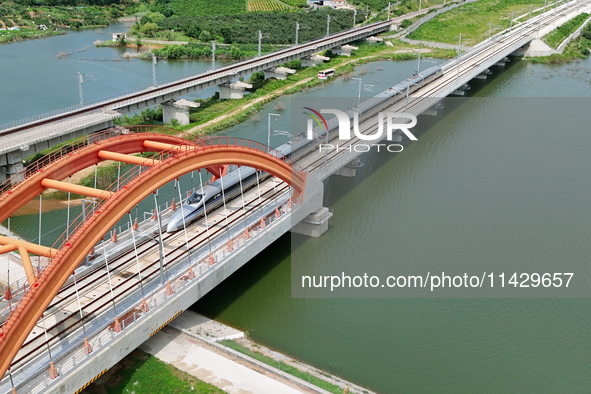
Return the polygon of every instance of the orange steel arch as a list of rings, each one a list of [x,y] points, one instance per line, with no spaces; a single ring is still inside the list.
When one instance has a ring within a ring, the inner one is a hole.
[[[168,157],[161,160],[140,175],[131,180],[117,192],[107,199],[93,215],[70,235],[68,242],[62,244],[48,266],[29,289],[7,320],[0,333],[0,379],[3,377],[22,345],[49,304],[81,261],[85,258],[95,244],[128,212],[146,197],[169,182],[185,174],[198,169],[228,165],[235,165],[253,167],[269,173],[279,178],[294,188],[294,196],[301,196],[305,186],[305,173],[294,170],[290,164],[274,152],[266,153],[267,148],[262,145],[242,140],[241,145],[230,145],[227,140],[219,145],[207,145],[208,139],[204,145],[198,138],[193,145],[187,145],[187,141],[183,141],[184,145],[171,149]],[[85,154],[76,158],[76,152],[56,169],[44,173],[62,176],[80,170],[81,162],[92,166],[96,161],[96,149],[84,147]],[[35,175],[24,180],[20,192],[12,194],[28,195],[39,190],[39,179]],[[130,137],[128,145],[118,142],[129,147],[121,149],[136,152],[139,146],[132,143]],[[15,201],[8,197],[1,206]]]
[[[0,196],[0,205],[2,209],[0,213],[0,222],[4,221],[25,204],[49,188],[42,184],[43,180],[63,180],[76,173],[110,158],[100,154],[105,151],[127,155],[138,153],[161,151],[162,149],[153,148],[158,144],[152,144],[148,147],[143,144],[147,141],[156,142],[167,146],[172,145],[189,144],[193,145],[195,143],[179,136],[150,132],[143,132],[118,135],[107,139],[94,142],[72,152],[67,153],[28,177],[25,182],[20,183],[16,187]],[[214,167],[208,168],[216,177],[220,172]],[[146,165],[151,164],[151,160],[144,158]]]

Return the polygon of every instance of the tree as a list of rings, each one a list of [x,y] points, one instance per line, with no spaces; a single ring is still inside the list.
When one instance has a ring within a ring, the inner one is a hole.
[[[199,38],[199,40],[202,42],[207,42],[211,40],[211,35],[208,30],[204,30],[200,33]]]
[[[409,20],[409,19],[405,19],[401,22],[400,26],[403,30],[404,29],[412,25],[412,21]]]
[[[155,33],[158,29],[158,25],[157,24],[152,22],[148,22],[142,26],[140,31],[141,31],[142,34],[147,35],[151,37],[154,37]]]
[[[240,59],[242,55],[240,48],[239,48],[236,46],[232,46],[231,49],[230,54],[231,52],[231,57],[234,59]]]
[[[167,41],[174,41],[175,37],[173,32],[169,30],[167,30],[162,33],[162,38]]]

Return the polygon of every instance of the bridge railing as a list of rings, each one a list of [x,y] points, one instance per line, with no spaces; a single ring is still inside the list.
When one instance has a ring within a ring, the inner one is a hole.
[[[19,120],[4,124],[0,125],[0,131],[15,127],[24,124],[34,122],[39,120],[49,118],[61,114],[82,108],[83,105],[78,104],[74,105],[68,107],[59,109],[41,114],[33,116]]]

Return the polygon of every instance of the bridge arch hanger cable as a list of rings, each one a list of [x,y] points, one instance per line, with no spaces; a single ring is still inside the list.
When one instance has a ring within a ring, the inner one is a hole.
[[[0,375],[4,375],[18,351],[44,311],[81,261],[83,261],[94,246],[120,219],[129,214],[130,210],[156,190],[179,176],[201,168],[225,164],[231,164],[253,167],[276,176],[290,185],[301,198],[305,185],[305,173],[279,152],[270,149],[266,146],[252,141],[229,137],[212,137],[190,140],[186,140],[176,136],[181,143],[177,145],[170,145],[157,154],[157,158],[144,158],[145,164],[149,169],[140,173],[137,164],[126,173],[120,189],[116,192],[116,182],[112,183],[104,192],[109,192],[94,206],[90,205],[79,217],[73,220],[69,238],[65,240],[64,235],[50,249],[51,263],[35,277],[31,277],[31,285],[14,307],[0,333]],[[81,159],[80,155],[65,156],[47,165],[72,168],[72,162]],[[137,135],[115,135],[116,144],[122,145],[122,140],[131,139]],[[22,182],[38,183],[40,179],[30,176]],[[91,155],[97,155],[86,146],[79,150]],[[14,189],[16,195],[28,189],[21,187]],[[0,205],[11,202],[0,195]],[[92,160],[85,163],[92,166]],[[145,135],[147,142],[151,136]],[[41,249],[37,244],[32,246]],[[96,148],[93,143],[91,148]]]

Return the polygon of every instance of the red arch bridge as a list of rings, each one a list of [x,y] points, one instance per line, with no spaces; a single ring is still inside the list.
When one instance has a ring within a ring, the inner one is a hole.
[[[49,189],[68,193],[68,217],[65,232],[50,246],[29,242],[9,236],[0,236],[0,255],[18,251],[22,265],[20,281],[8,281],[0,308],[0,388],[10,391],[39,393],[54,389],[69,371],[96,358],[99,364],[118,357],[116,343],[123,332],[138,329],[143,318],[145,326],[157,330],[166,316],[183,307],[178,301],[194,284],[199,294],[203,294],[231,273],[252,256],[248,249],[275,226],[289,219],[289,212],[302,200],[307,174],[279,152],[257,142],[231,137],[211,137],[199,138],[167,128],[155,126],[135,126],[127,129],[117,128],[86,136],[30,165],[25,173],[16,175],[0,186],[0,222],[9,219],[18,210],[35,199],[40,200],[39,229],[42,223],[42,193]],[[214,180],[225,174],[229,166],[257,168],[256,176],[229,195],[223,193],[219,207],[204,209],[204,217],[192,224],[184,222],[181,231],[170,233],[163,232],[163,224],[203,182],[202,168],[212,174]],[[99,163],[111,161],[133,165],[106,188],[96,188]],[[72,184],[69,177],[85,169],[94,174],[94,187]],[[71,195],[83,196],[83,211],[78,217],[69,219]],[[171,182],[176,186],[173,201],[158,201],[157,190]],[[198,173],[199,183],[196,187],[181,191],[180,176]],[[137,214],[138,203],[152,200],[153,211],[141,218]],[[229,261],[242,250],[246,252],[234,266]],[[121,220],[126,220],[127,228],[121,229]],[[60,224],[47,223],[52,229]],[[76,392],[74,385],[65,390]]]

